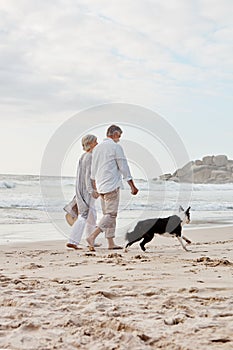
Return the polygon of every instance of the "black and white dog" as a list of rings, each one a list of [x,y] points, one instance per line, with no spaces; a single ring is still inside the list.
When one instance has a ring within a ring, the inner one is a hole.
[[[127,232],[126,237],[127,243],[125,248],[125,252],[133,243],[143,240],[140,244],[141,249],[144,251],[146,250],[145,245],[146,243],[150,242],[153,238],[155,234],[158,234],[169,237],[177,237],[184,250],[188,251],[183,241],[183,240],[187,242],[187,244],[191,244],[191,241],[182,235],[182,225],[190,223],[190,207],[185,211],[180,205],[179,211],[179,215],[174,215],[164,218],[160,218],[148,219],[138,222],[135,227],[133,231]]]

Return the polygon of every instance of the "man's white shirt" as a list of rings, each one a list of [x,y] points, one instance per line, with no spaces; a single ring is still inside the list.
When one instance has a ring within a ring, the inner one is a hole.
[[[114,142],[111,138],[105,138],[103,142],[99,144],[93,149],[92,156],[91,179],[95,180],[98,193],[108,193],[113,191],[122,185],[122,178],[127,181],[131,180],[132,178],[128,164],[122,148],[119,144]]]

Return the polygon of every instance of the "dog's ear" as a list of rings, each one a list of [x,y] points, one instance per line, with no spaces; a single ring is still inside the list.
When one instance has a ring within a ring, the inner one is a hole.
[[[184,210],[182,206],[179,207],[179,212],[184,212]]]

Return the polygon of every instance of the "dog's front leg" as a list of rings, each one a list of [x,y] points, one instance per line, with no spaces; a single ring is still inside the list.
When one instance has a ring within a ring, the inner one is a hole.
[[[177,238],[184,250],[189,251],[191,251],[187,249],[183,242],[182,238],[178,236],[177,237]]]

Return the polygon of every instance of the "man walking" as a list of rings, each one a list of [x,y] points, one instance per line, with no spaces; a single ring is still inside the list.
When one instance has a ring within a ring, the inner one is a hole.
[[[118,143],[122,133],[122,131],[120,127],[116,125],[111,125],[107,130],[107,138],[103,140],[103,142],[97,145],[93,151],[91,174],[91,178],[93,182],[93,186],[100,195],[103,215],[97,227],[87,239],[89,246],[89,250],[94,251],[94,243],[96,238],[101,232],[105,232],[105,235],[108,241],[108,249],[121,249],[121,247],[117,246],[114,241],[116,224],[116,219],[118,210],[120,189],[122,178],[127,181],[131,189],[132,195],[136,195],[138,191],[133,181],[123,149]]]

